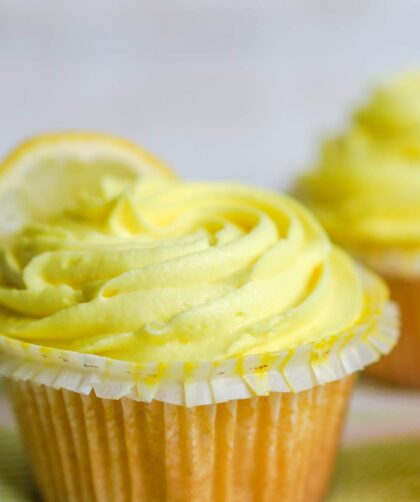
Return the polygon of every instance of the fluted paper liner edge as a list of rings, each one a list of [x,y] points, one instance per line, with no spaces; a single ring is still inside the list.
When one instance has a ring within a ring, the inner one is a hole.
[[[295,349],[210,362],[142,363],[126,362],[99,356],[43,347],[0,336],[0,375],[17,380],[30,381],[57,389],[64,389],[87,395],[93,390],[98,397],[109,399],[118,399],[125,397],[146,402],[156,400],[179,405],[194,406],[267,395],[271,392],[297,392],[340,379],[357,371],[376,361],[393,348],[398,338],[398,310],[392,302],[387,302],[380,312],[372,312],[364,324],[347,333],[316,343],[307,343]]]

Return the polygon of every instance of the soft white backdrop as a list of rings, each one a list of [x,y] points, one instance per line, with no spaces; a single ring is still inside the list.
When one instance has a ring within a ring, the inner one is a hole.
[[[295,172],[305,166],[314,155],[316,145],[320,138],[343,122],[350,107],[362,96],[367,84],[380,77],[420,63],[420,6],[418,0],[287,0],[267,1],[245,0],[0,0],[0,155],[22,138],[40,131],[70,128],[102,130],[129,137],[159,154],[188,178],[230,178],[270,186],[285,187]]]

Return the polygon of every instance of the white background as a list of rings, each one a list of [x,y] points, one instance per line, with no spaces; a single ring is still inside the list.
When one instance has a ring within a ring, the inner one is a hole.
[[[420,3],[416,0],[282,0],[272,1],[238,0],[0,0],[0,155],[24,137],[43,131],[71,128],[101,130],[129,137],[159,154],[186,178],[235,179],[273,187],[286,187],[294,174],[313,160],[319,139],[344,122],[352,105],[363,97],[367,86],[380,77],[420,64]]]

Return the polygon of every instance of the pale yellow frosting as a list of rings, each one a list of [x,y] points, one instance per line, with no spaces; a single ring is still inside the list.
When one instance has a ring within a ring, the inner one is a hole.
[[[72,350],[136,362],[208,361],[293,348],[307,342],[329,340],[341,336],[347,336],[371,314],[373,304],[381,306],[387,298],[387,290],[380,280],[372,276],[373,292],[366,293],[356,266],[346,254],[332,245],[317,221],[298,203],[286,196],[237,184],[189,183],[159,179],[145,179],[128,188],[109,190],[106,197],[85,201],[78,211],[49,224],[33,224],[25,228],[1,254],[0,335],[45,346]]]
[[[345,134],[329,141],[324,145],[317,167],[299,180],[297,193],[315,212],[335,240],[351,249],[370,252],[375,250],[404,249],[407,253],[420,252],[420,72],[405,74],[376,90],[367,104],[355,113],[353,120]]]

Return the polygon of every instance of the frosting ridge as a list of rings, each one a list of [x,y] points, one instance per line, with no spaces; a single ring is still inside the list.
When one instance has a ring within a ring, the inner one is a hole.
[[[30,343],[138,362],[160,362],[213,360],[294,348],[309,341],[319,341],[348,332],[366,319],[372,307],[356,267],[346,254],[331,244],[324,231],[312,215],[293,199],[267,191],[231,183],[189,183],[160,179],[144,179],[133,185],[109,192],[107,196],[85,200],[79,209],[52,222],[30,224],[2,250],[0,260],[0,334]],[[372,277],[379,305],[385,302],[388,292],[381,280]]]

